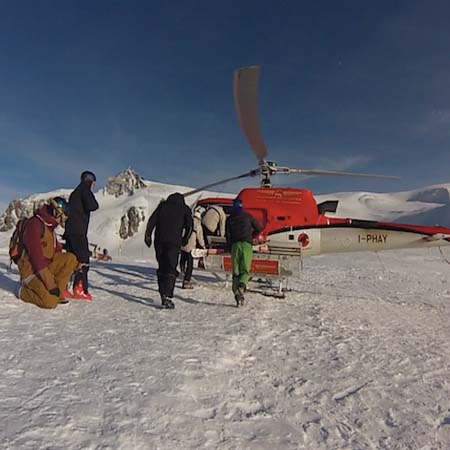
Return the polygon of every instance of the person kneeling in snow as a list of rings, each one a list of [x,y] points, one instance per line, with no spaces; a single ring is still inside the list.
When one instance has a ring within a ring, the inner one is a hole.
[[[174,309],[174,304],[172,301],[175,283],[178,273],[177,269],[180,250],[181,246],[186,245],[192,230],[193,223],[191,211],[185,203],[183,195],[179,193],[174,193],[169,196],[166,201],[161,202],[151,216],[147,224],[145,235],[145,243],[150,249],[152,242],[152,233],[155,228],[155,250],[156,256],[159,266],[157,272],[158,284],[163,308]]]
[[[65,289],[71,275],[78,263],[75,255],[71,253],[61,253],[62,245],[58,243],[54,230],[67,218],[67,203],[65,199],[60,197],[55,197],[35,212],[32,218],[28,220],[23,236],[24,251],[18,261],[18,265],[21,281],[21,286],[19,290],[19,296],[23,301],[34,304],[39,307],[48,309],[55,308],[60,302],[64,302]]]

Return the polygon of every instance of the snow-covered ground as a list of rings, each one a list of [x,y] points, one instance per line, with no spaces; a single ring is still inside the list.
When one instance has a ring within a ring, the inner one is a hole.
[[[94,300],[90,303],[73,301],[52,311],[41,310],[14,298],[17,271],[8,271],[7,245],[11,232],[0,234],[0,449],[31,450],[111,449],[126,450],[216,449],[221,450],[347,449],[450,450],[450,266],[436,249],[326,256],[307,259],[300,279],[290,281],[291,290],[284,299],[269,298],[257,292],[247,293],[247,306],[237,310],[229,287],[202,272],[193,273],[197,283],[193,291],[176,290],[175,311],[160,310],[153,255],[142,243],[146,220],[131,239],[121,240],[118,234],[120,219],[132,205],[144,212],[147,219],[160,200],[175,191],[184,191],[190,188],[146,182],[148,187],[119,198],[98,191],[100,210],[91,216],[90,239],[102,247],[107,247],[114,258],[113,263],[94,263],[90,275]],[[448,225],[450,221],[450,184],[393,194],[345,193],[316,196],[318,201],[340,199],[337,216]],[[444,248],[444,256],[450,260],[450,249]]]
[[[192,291],[176,290],[176,310],[160,310],[153,262],[144,257],[95,264],[91,271],[93,303],[72,301],[52,311],[41,310],[15,298],[13,292],[18,273],[8,271],[5,251],[0,257],[0,368],[0,448],[9,450],[64,449],[170,450],[175,449],[266,450],[301,449],[400,449],[423,450],[450,449],[450,267],[435,248],[431,250],[351,254],[307,259],[301,279],[290,282],[291,290],[284,299],[274,299],[254,292],[247,295],[248,304],[237,310],[229,288],[200,272],[194,273],[198,286]]]

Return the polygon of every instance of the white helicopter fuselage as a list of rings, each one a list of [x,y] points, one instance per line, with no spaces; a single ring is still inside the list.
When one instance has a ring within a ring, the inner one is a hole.
[[[415,232],[384,229],[329,227],[331,228],[309,228],[277,232],[270,235],[266,243],[269,249],[269,253],[289,254],[294,255],[301,253],[305,257],[325,254],[364,251],[379,251],[395,249],[437,247],[450,245],[448,241],[449,236],[444,234],[427,235]]]

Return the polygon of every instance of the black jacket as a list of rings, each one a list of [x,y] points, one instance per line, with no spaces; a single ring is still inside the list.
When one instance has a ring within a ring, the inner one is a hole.
[[[232,213],[226,220],[226,234],[227,242],[229,246],[236,242],[247,242],[252,243],[253,238],[257,236],[262,229],[259,223],[249,214],[245,212],[241,212],[237,214]]]
[[[90,212],[97,210],[99,206],[90,188],[91,182],[81,182],[71,194],[69,198],[69,212],[68,219],[65,226],[65,235],[87,235],[88,228],[90,217]]]
[[[178,193],[174,193],[169,196],[166,201],[161,202],[152,214],[148,221],[145,236],[145,241],[149,242],[154,229],[155,229],[155,245],[162,244],[172,244],[179,247],[186,245],[192,231],[193,225],[192,213],[189,207],[185,204],[184,197]]]

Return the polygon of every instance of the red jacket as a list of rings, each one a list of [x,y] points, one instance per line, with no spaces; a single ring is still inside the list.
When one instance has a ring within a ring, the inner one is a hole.
[[[48,256],[52,255],[56,251],[61,251],[61,245],[57,242],[54,230],[58,225],[56,220],[48,211],[48,207],[45,205],[36,211],[32,218],[28,222],[24,234],[24,243],[30,263],[34,272],[35,273],[47,267],[52,261]],[[46,227],[53,236],[53,244],[48,245],[53,245],[53,249],[44,249],[43,246],[47,245],[48,239],[44,239],[45,229]]]

